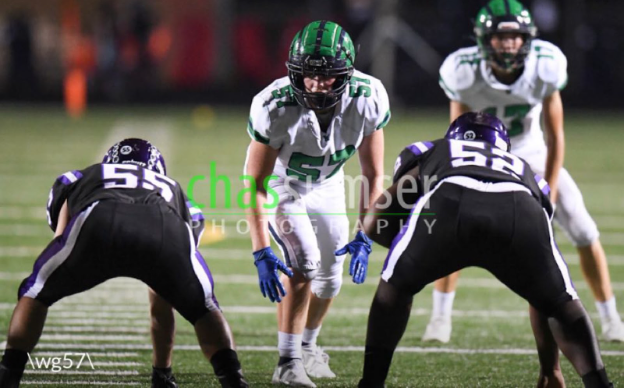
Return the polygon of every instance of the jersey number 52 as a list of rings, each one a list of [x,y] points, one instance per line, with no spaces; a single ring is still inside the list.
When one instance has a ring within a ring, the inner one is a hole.
[[[514,155],[495,147],[487,148],[485,143],[459,140],[452,140],[450,143],[450,151],[453,167],[470,166],[470,165],[483,167],[487,167],[493,170],[503,172],[514,176],[520,180],[524,172],[524,164],[522,160]]]

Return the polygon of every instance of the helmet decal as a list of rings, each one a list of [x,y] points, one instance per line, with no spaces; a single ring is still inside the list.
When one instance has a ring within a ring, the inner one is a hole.
[[[463,114],[451,123],[446,133],[445,138],[450,139],[470,141],[482,141],[490,144],[505,151],[509,151],[511,146],[510,140],[505,126],[502,121],[495,116],[484,112],[469,112]]]
[[[129,163],[138,165],[161,174],[166,175],[166,167],[164,159],[160,152],[156,147],[146,140],[135,138],[127,138],[113,145],[104,156],[102,163],[123,164]]]

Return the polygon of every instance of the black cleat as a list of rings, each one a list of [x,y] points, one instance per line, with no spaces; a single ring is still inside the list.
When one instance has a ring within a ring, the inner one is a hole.
[[[20,384],[21,376],[13,372],[4,366],[5,365],[0,364],[0,388],[17,388]]]
[[[178,385],[176,383],[175,376],[171,373],[164,373],[153,368],[152,374],[151,385],[152,388],[178,388]]]
[[[248,382],[245,380],[241,370],[239,370],[235,373],[230,375],[220,376],[216,375],[222,387],[223,388],[248,388],[249,386]]]

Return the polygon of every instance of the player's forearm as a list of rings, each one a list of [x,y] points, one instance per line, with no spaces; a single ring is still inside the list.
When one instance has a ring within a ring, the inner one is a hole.
[[[57,227],[56,227],[54,236],[55,238],[63,234],[69,220],[69,214],[67,201],[65,201],[59,213],[57,224]]]
[[[564,140],[563,131],[559,131],[560,135],[550,137],[547,142],[547,155],[544,179],[548,182],[551,190],[550,198],[553,203],[556,202],[558,193],[558,180],[560,172],[563,166],[564,158],[564,151],[565,147]]]
[[[268,218],[264,206],[267,200],[267,195],[266,191],[259,191],[256,193],[246,193],[246,197],[245,199],[246,203],[252,203],[251,195],[255,196],[255,207],[246,208],[246,218],[249,223],[250,229],[250,235],[252,242],[252,248],[254,252],[263,248],[270,246],[270,239],[268,231]]]
[[[544,126],[546,134],[547,152],[547,157],[544,178],[549,184],[551,191],[550,197],[552,202],[555,203],[557,199],[558,187],[558,179],[560,171],[563,165],[565,144],[564,139],[564,119],[563,106],[559,92],[556,92],[545,98],[543,104],[543,110]]]
[[[365,181],[360,184],[360,194],[358,224],[358,230],[364,224],[364,220],[367,212],[377,200],[383,192],[383,175],[379,174],[374,174],[376,175],[365,176]]]

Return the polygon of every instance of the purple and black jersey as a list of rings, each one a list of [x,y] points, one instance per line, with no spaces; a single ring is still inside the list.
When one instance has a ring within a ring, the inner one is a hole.
[[[437,183],[450,176],[463,176],[486,182],[509,182],[518,183],[527,187],[551,217],[553,213],[552,205],[549,199],[549,186],[545,180],[533,172],[528,164],[520,158],[487,143],[478,141],[471,141],[441,139],[431,142],[419,142],[411,144],[403,150],[396,161],[393,181],[395,182],[413,168],[419,166],[418,179],[418,188],[421,195],[433,189]]]
[[[64,202],[67,201],[70,219],[94,202],[110,200],[128,204],[155,204],[169,207],[192,227],[194,238],[197,246],[204,227],[204,219],[200,209],[196,207],[189,201],[179,184],[174,180],[166,176],[134,164],[95,164],[82,170],[72,170],[61,175],[56,179],[50,192],[47,207],[48,222],[53,231],[56,230],[59,214]]]
[[[557,247],[552,230],[552,206],[547,196],[548,186],[542,178],[536,176],[525,161],[499,148],[482,141],[471,141],[442,139],[436,141],[415,143],[405,148],[396,163],[394,181],[415,176],[419,195],[411,207],[409,216],[395,235],[383,268],[382,279],[401,290],[413,294],[420,292],[427,284],[467,267],[475,266],[485,269],[548,317],[563,304],[578,297],[572,282],[564,259]],[[389,223],[399,224],[400,220],[388,218]]]

